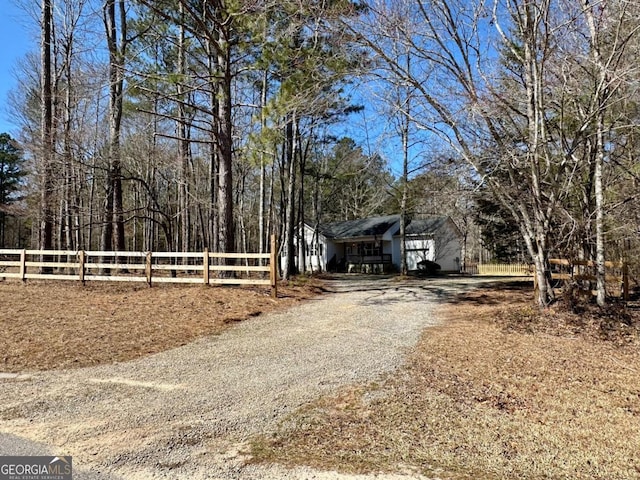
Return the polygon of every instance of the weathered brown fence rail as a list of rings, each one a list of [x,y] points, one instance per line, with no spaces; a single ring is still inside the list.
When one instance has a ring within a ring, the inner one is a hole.
[[[551,274],[552,280],[558,280],[574,282],[579,284],[581,282],[596,282],[595,267],[595,262],[582,260],[558,259],[550,259],[549,262],[553,269]],[[628,265],[621,261],[617,262],[605,261],[605,268],[607,272],[605,279],[608,291],[614,290],[618,290],[620,295],[625,301],[629,301],[629,282]],[[584,290],[588,294],[596,296],[597,292],[590,290]]]
[[[93,281],[133,282],[160,283],[187,283],[245,285],[262,285],[271,287],[272,296],[277,296],[277,267],[275,242],[272,238],[271,253],[216,253],[205,250],[201,252],[124,252],[10,249],[0,249],[0,279],[15,278],[24,281],[31,279],[50,280]]]

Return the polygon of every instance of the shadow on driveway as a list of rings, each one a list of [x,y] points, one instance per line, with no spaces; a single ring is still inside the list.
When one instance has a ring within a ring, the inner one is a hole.
[[[522,277],[486,277],[455,275],[443,275],[428,277],[403,277],[396,275],[335,274],[323,278],[325,285],[324,290],[329,293],[364,292],[371,294],[364,303],[368,305],[385,304],[392,302],[403,302],[420,301],[429,298],[439,303],[459,303],[459,295],[475,290],[484,289],[520,290],[533,287],[531,278]],[[481,299],[477,300],[482,303]]]

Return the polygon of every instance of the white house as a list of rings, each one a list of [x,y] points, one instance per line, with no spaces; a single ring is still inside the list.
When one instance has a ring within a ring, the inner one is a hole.
[[[305,267],[307,271],[356,271],[377,272],[399,270],[401,265],[400,248],[400,215],[389,215],[320,225],[316,228],[305,224],[300,233],[300,239],[304,241]],[[460,268],[461,246],[461,233],[453,221],[448,217],[431,217],[410,220],[405,227],[405,241],[408,270],[417,270],[419,261],[427,260],[439,263],[442,271],[457,272]],[[303,253],[301,241],[298,246],[297,266],[302,268],[298,261]]]

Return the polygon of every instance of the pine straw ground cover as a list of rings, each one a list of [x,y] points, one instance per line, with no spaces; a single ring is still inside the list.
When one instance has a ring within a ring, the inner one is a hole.
[[[21,372],[62,368],[71,368],[125,361],[180,346],[204,335],[218,334],[230,323],[288,306],[295,302],[313,295],[313,284],[279,289],[279,299],[270,299],[270,290],[262,288],[188,286],[180,285],[159,285],[152,288],[139,284],[89,283],[85,286],[70,282],[31,282],[25,283],[5,281],[0,283],[0,336],[2,343],[0,350],[0,372]]]
[[[399,471],[450,479],[621,479],[640,478],[640,350],[637,333],[640,320],[637,310],[619,321],[612,315],[598,318],[586,310],[579,315],[556,308],[540,314],[531,306],[532,298],[529,285],[524,289],[478,291],[460,297],[457,303],[443,307],[440,313],[444,325],[426,331],[406,367],[378,384],[350,388],[320,400],[287,419],[276,434],[255,439],[252,446],[255,462],[277,462],[288,465],[303,464],[320,468],[356,472]]]

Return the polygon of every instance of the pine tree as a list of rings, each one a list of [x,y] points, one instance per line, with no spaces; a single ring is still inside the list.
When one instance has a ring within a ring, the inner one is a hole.
[[[22,153],[10,135],[3,132],[0,136],[0,248],[5,247],[6,220],[10,213],[10,205],[21,198],[16,194],[20,191],[22,184],[22,179],[26,173],[23,169],[23,161]]]

